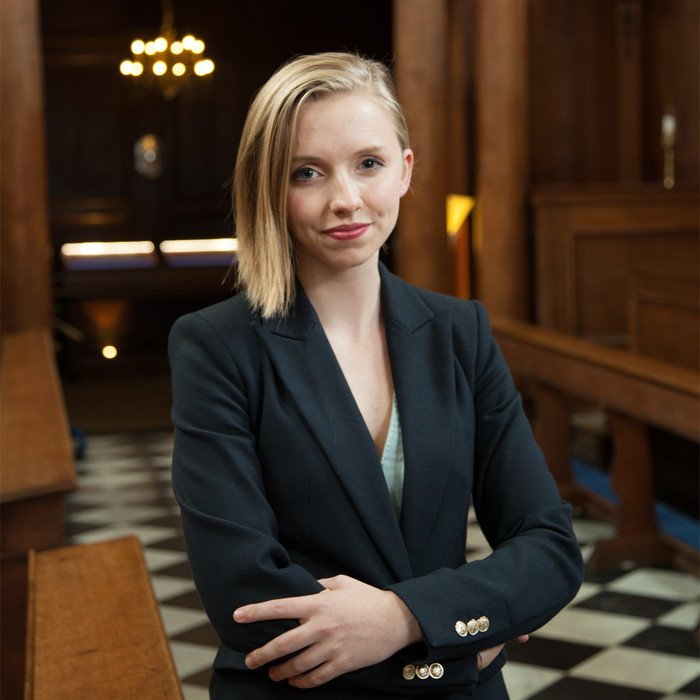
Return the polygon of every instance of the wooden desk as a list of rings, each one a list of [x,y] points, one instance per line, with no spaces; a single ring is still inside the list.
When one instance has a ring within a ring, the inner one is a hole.
[[[25,700],[72,700],[90,698],[129,700],[174,700],[183,696],[139,541],[135,536],[108,541],[30,553]]]

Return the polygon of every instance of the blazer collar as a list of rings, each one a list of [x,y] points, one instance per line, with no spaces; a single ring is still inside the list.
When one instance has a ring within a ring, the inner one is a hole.
[[[390,320],[402,327],[408,332],[413,332],[433,319],[434,313],[420,298],[415,289],[393,274],[380,261],[379,266],[381,282],[383,312],[385,317],[385,323]],[[263,319],[262,326],[275,335],[302,340],[308,336],[319,320],[315,311],[301,285],[297,281],[296,292],[296,303],[291,313],[285,317],[274,317],[270,319]]]
[[[279,378],[294,399],[311,435],[320,447],[363,523],[393,579],[401,580],[411,576],[409,560],[375,446],[314,309],[302,288],[298,285],[295,309],[285,318],[263,319],[261,336]]]
[[[384,270],[382,277],[383,303],[387,341],[402,430],[405,463],[403,496],[400,525],[414,573],[423,571],[421,564],[431,538],[434,522],[439,518],[449,471],[453,468],[456,421],[454,362],[449,325],[424,300],[424,293]]]
[[[380,263],[383,312],[404,443],[405,471],[401,520],[397,523],[376,449],[314,309],[299,284],[294,311],[286,317],[262,320],[262,336],[281,379],[295,398],[313,437],[317,440],[387,564],[399,580],[411,577],[414,564],[418,566],[431,533],[433,521],[437,517],[452,456],[449,451],[454,428],[453,412],[445,404],[445,398],[452,395],[449,385],[450,361],[442,356],[443,346],[435,347],[432,329],[435,314],[423,300],[417,290],[392,274]]]

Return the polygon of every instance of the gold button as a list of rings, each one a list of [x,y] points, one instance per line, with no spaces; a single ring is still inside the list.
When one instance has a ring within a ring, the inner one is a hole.
[[[428,678],[430,674],[429,667],[426,665],[421,665],[416,667],[416,674],[420,679],[424,679]]]
[[[467,625],[464,621],[458,620],[455,624],[455,630],[457,634],[463,637],[468,634]]]
[[[416,673],[416,668],[413,664],[409,664],[404,667],[402,671],[402,675],[405,680],[411,680],[415,677]]]
[[[444,674],[444,670],[443,666],[439,663],[432,663],[429,668],[429,674],[432,678],[437,679],[441,678]]]
[[[480,632],[484,632],[488,630],[490,624],[489,619],[485,616],[481,616],[477,621],[478,628]]]
[[[470,619],[467,624],[467,630],[470,636],[471,635],[475,635],[479,632],[479,628],[478,623],[475,619]]]

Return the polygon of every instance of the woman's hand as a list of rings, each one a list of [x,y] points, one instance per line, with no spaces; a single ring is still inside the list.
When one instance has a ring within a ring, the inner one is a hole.
[[[477,654],[477,667],[479,672],[483,670],[491,664],[499,654],[505,645],[504,643],[484,650]],[[525,634],[517,637],[515,641],[520,643],[524,643],[528,641],[529,635]]]
[[[299,619],[299,626],[282,633],[263,646],[249,653],[246,658],[247,667],[253,669],[294,653],[291,658],[271,668],[269,674],[271,679],[277,681],[287,680],[292,685],[299,688],[317,687],[345,673],[380,662],[401,649],[421,639],[421,634],[416,620],[400,598],[392,592],[379,589],[347,576],[342,575],[318,581],[327,589],[312,595],[266,601],[241,607],[234,612],[234,620],[240,624],[279,619]]]

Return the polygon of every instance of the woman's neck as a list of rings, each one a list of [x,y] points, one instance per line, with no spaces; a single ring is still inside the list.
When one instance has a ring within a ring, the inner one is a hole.
[[[357,336],[376,328],[381,316],[380,279],[377,261],[338,272],[331,272],[312,270],[297,270],[298,277],[305,292],[316,312],[326,333],[347,333]]]

